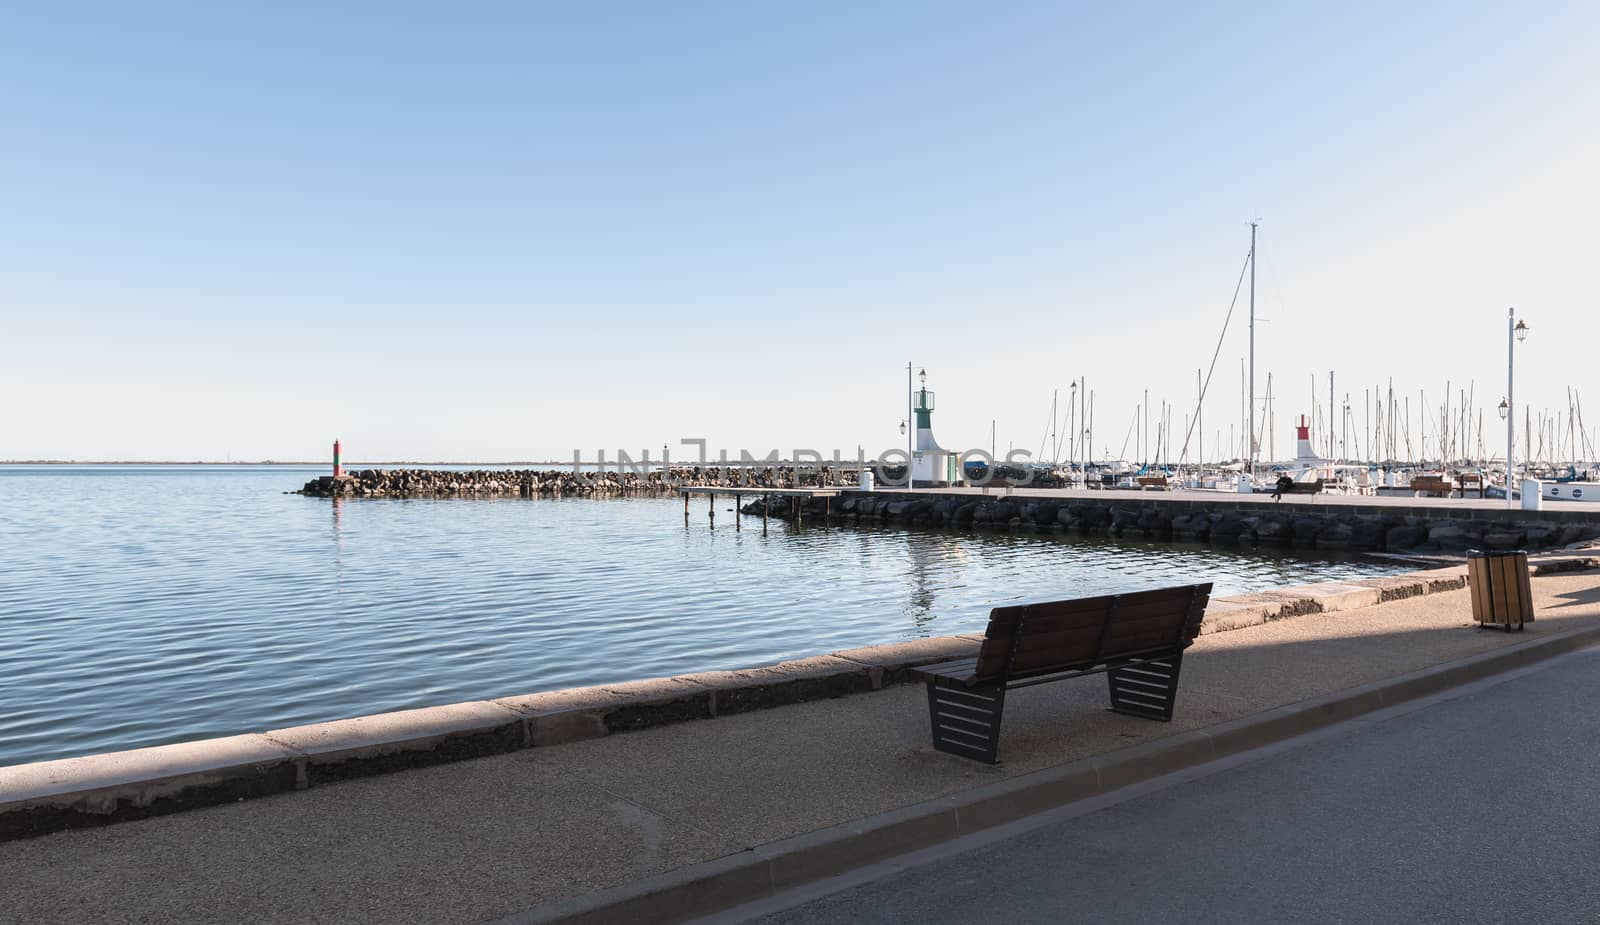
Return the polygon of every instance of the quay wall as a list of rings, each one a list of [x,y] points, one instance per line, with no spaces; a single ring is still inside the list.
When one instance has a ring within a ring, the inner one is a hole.
[[[1313,500],[1285,502],[1240,499],[1220,494],[1216,499],[1175,498],[1161,493],[1106,493],[1106,497],[1059,499],[1032,496],[949,494],[936,491],[847,493],[831,498],[760,497],[742,508],[747,513],[816,522],[876,524],[952,529],[1058,531],[1078,534],[1233,545],[1275,545],[1294,548],[1371,552],[1431,552],[1459,554],[1469,549],[1549,549],[1600,538],[1600,507],[1595,511],[1529,511],[1429,504],[1405,505],[1318,504]]]

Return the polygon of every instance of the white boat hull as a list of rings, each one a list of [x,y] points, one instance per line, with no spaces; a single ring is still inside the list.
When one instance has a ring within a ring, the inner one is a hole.
[[[1540,482],[1540,495],[1547,500],[1580,501],[1600,502],[1600,482],[1574,482]]]

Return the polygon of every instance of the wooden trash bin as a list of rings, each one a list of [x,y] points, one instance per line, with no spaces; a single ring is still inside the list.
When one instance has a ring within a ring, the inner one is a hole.
[[[1514,628],[1521,631],[1525,622],[1533,622],[1534,614],[1526,551],[1495,551],[1469,550],[1467,554],[1468,564],[1468,578],[1474,619],[1481,627],[1498,626],[1509,632]]]

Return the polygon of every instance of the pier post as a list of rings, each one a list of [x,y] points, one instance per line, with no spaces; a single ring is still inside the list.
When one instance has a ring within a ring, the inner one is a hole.
[[[684,513],[686,524],[687,525],[690,515],[690,492],[684,490],[683,494],[684,502]]]
[[[769,496],[763,495],[761,504],[762,510],[762,527],[763,535],[767,535],[768,523],[768,519],[770,500]]]
[[[708,522],[714,529],[715,501],[715,492],[708,492]]]
[[[742,512],[740,508],[740,496],[736,494],[734,497],[735,506],[734,511],[735,516],[734,519],[736,532],[742,532]]]

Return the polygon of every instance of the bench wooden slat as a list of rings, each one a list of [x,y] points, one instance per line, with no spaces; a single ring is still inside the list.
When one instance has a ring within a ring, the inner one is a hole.
[[[1093,672],[1080,668],[1048,667],[1011,675],[1007,687],[1019,687],[1059,680],[1065,680],[1082,677],[1088,674],[1112,671],[1127,672],[1136,671],[1149,660],[1171,656],[1172,648],[1164,644],[1144,650],[1132,652]],[[1121,678],[1121,683],[1126,684],[1126,678]]]
[[[991,610],[990,625],[1019,623],[1025,611],[1028,623],[1059,616],[1068,616],[1089,613],[1103,614],[1113,601],[1118,600],[1120,609],[1131,609],[1146,605],[1188,601],[1192,590],[1190,586],[1143,590],[1117,595],[1103,595],[1089,598],[1024,605],[1012,605]]]
[[[1108,635],[1102,620],[1100,625],[1040,633],[1027,632],[1017,646],[1015,657],[1021,659],[1059,655],[1058,660],[1070,660],[1075,657],[1094,658],[1103,639],[1106,645],[1105,654],[1109,656],[1125,646],[1126,641],[1154,635],[1175,643],[1183,632],[1183,624],[1172,620],[1151,618],[1126,626],[1116,622]],[[989,652],[980,652],[978,663],[1005,662],[1008,652],[998,648]]]
[[[1078,628],[1103,628],[1110,609],[1108,605],[1076,614],[1029,617],[1023,625],[1025,637]],[[1189,602],[1186,598],[1183,602],[1141,602],[1117,606],[1115,623],[1135,622],[1147,619],[1172,620],[1175,614],[1184,612]],[[986,641],[1005,642],[1015,632],[1016,624],[991,624],[986,631]]]
[[[1144,604],[1117,608],[1112,628],[1113,635],[1122,632],[1136,633],[1155,627],[1182,625],[1182,620],[1174,615],[1185,611],[1181,608],[1175,610],[1172,604]],[[1059,636],[1064,638],[1073,634],[1087,634],[1097,636],[1103,630],[1108,610],[1102,609],[1092,622],[1063,625],[1054,619],[1028,620],[1023,637],[1023,645],[1031,647],[1049,643]],[[1195,603],[1203,605],[1207,601],[1202,598]],[[1188,605],[1187,599],[1182,605],[1185,609]]]
[[[922,666],[914,670],[923,675],[928,676],[960,678],[965,678],[974,674],[978,659],[974,658],[969,658],[954,661]]]
[[[1096,641],[1087,642],[1075,652],[1067,650],[1057,650],[1020,653],[1013,661],[1010,676],[1052,667],[1058,670],[1078,670],[1111,660],[1162,648],[1175,648],[1179,640],[1166,631],[1157,630],[1126,638],[1113,650],[1109,648],[1101,657],[1096,658]],[[989,662],[979,660],[973,673],[975,677],[988,677],[998,674],[1004,667],[1003,661]]]

